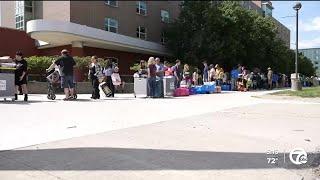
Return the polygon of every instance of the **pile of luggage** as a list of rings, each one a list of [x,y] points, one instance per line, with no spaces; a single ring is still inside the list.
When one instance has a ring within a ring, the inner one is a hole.
[[[215,82],[206,82],[202,85],[194,86],[187,87],[183,86],[179,88],[175,89],[174,94],[175,97],[184,96],[194,95],[199,94],[206,94],[221,93],[222,87],[223,86],[216,86]]]

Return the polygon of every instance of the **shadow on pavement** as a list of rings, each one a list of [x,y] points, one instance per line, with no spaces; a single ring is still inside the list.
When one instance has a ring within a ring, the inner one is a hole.
[[[35,103],[39,103],[50,102],[56,102],[53,100],[48,100],[50,101],[46,100],[40,100],[42,101],[36,100],[29,100],[27,101],[19,100],[17,101],[0,101],[0,104],[5,104],[20,105],[27,105]]]
[[[308,153],[308,162],[303,165],[295,165],[290,162],[287,154],[285,154],[287,160],[284,163],[283,154],[280,153],[276,164],[269,164],[267,158],[269,156],[264,153],[251,153],[229,152],[190,151],[180,150],[143,149],[119,148],[65,148],[63,149],[49,149],[27,150],[21,150],[5,151],[0,153],[0,171],[5,170],[52,170],[56,171],[63,170],[208,170],[231,169],[261,169],[276,168],[297,169],[312,168],[320,165],[320,154]]]

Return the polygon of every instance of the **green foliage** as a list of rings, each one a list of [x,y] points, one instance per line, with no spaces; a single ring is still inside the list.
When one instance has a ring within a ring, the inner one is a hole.
[[[130,70],[136,72],[140,69],[140,63],[137,63],[133,64],[131,67],[130,65]]]
[[[31,56],[27,58],[26,59],[28,63],[28,69],[29,73],[34,74],[43,74],[45,73],[47,68],[52,64],[52,62],[56,60],[56,57],[52,56]]]
[[[176,58],[182,59],[184,63],[197,66],[205,59],[211,64],[219,63],[228,70],[239,63],[244,65],[251,69],[257,67],[265,71],[267,67],[271,67],[276,71],[283,73],[289,74],[294,71],[294,52],[284,45],[284,43],[276,37],[277,29],[274,20],[268,17],[264,17],[256,12],[251,10],[247,10],[239,5],[239,2],[231,1],[224,1],[212,5],[209,1],[184,1],[181,12],[178,19],[172,23],[165,30],[168,40],[166,44],[167,48],[173,53]],[[311,62],[300,56],[299,61],[301,64],[300,69],[302,73],[309,74],[314,74],[314,69]]]

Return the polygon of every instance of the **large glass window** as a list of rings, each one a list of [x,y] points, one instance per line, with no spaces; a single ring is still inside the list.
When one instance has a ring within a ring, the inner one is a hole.
[[[147,36],[146,28],[141,26],[139,26],[138,28],[137,26],[136,33],[137,37],[141,39],[146,40]]]
[[[137,1],[136,4],[136,11],[138,14],[145,15],[147,14],[147,8],[146,1]]]
[[[25,29],[24,24],[24,1],[15,1],[15,16],[16,22],[15,20],[16,29],[23,30]]]
[[[117,33],[118,31],[118,21],[114,19],[110,18],[105,18],[105,30],[111,32]]]
[[[117,7],[118,7],[118,1],[114,0],[106,0],[105,3],[106,4],[110,6]]]
[[[169,12],[165,10],[161,10],[161,21],[167,23],[169,23]]]

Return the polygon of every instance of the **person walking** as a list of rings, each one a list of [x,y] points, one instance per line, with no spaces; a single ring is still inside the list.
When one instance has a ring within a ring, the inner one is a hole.
[[[173,68],[173,73],[175,77],[175,88],[179,88],[180,86],[181,81],[182,79],[182,75],[181,62],[180,60],[176,60],[176,63],[174,67]]]
[[[271,68],[269,66],[268,68],[267,71],[268,69],[267,77],[268,85],[268,89],[271,90],[272,88],[273,72]]]
[[[18,51],[16,54],[15,59],[16,66],[15,75],[15,88],[16,86],[15,100],[19,100],[18,99],[19,86],[20,88],[21,86],[22,94],[24,94],[24,101],[28,101],[28,97],[27,80],[27,66],[28,68],[27,62],[23,57],[23,56],[22,52]]]
[[[154,98],[156,94],[156,73],[157,67],[156,69],[155,61],[154,57],[150,57],[148,61],[148,89],[147,87],[148,91],[148,97]]]
[[[110,96],[108,94],[108,98],[109,97],[114,97],[115,88],[112,82],[112,77],[111,77],[114,71],[114,66],[111,60],[109,59],[105,59],[106,63],[106,67],[104,68],[103,73],[105,77],[105,80],[106,84],[110,90],[111,92]]]
[[[92,56],[91,59],[91,63],[89,67],[89,79],[91,80],[92,88],[92,94],[91,99],[100,99],[99,81],[99,77],[100,79],[102,74],[102,69],[101,65],[97,62],[97,56]]]
[[[70,100],[74,99],[74,80],[73,73],[74,67],[76,64],[76,63],[71,55],[70,57],[69,51],[65,49],[64,48],[61,52],[61,56],[55,61],[55,64],[62,68],[62,78],[65,97],[63,100]]]
[[[160,58],[157,57],[155,60],[156,72],[157,80],[156,95],[162,98],[164,97],[164,89],[163,78],[165,74],[165,68],[163,64],[161,63]]]

